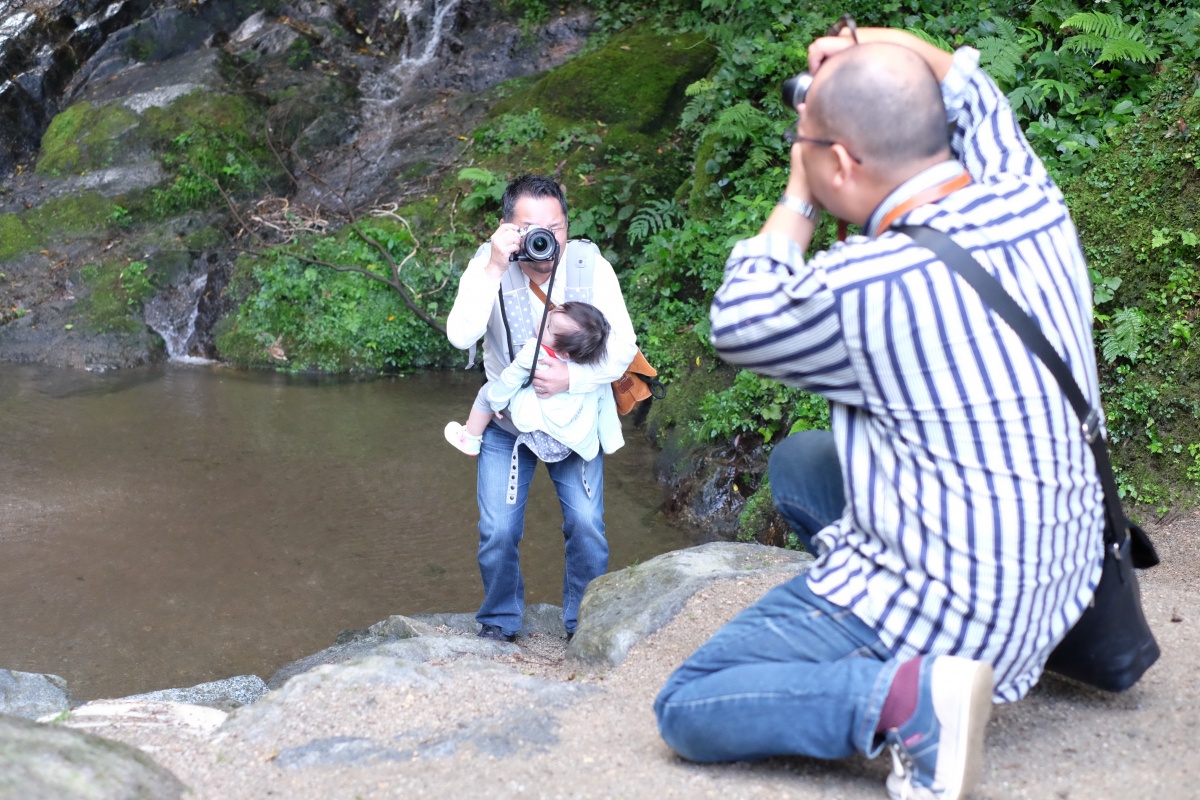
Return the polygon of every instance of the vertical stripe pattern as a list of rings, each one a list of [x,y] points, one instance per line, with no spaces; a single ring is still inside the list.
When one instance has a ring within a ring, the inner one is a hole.
[[[858,614],[901,659],[927,653],[952,653],[993,664],[997,702],[1017,700],[1035,683],[1050,651],[1083,611],[1100,576],[1103,515],[1101,488],[1077,418],[1051,375],[964,280],[902,234],[886,231],[872,238],[854,237],[806,260],[795,243],[781,236],[758,236],[736,245],[711,310],[713,344],[725,360],[829,398],[847,498],[846,514],[816,537],[822,552],[808,579],[815,593]],[[881,208],[903,201],[914,185],[967,167],[975,183],[936,203],[911,210],[899,221],[944,230],[975,257],[1037,322],[1095,406],[1099,398],[1091,325],[1091,288],[1084,259],[1062,196],[1025,140],[1004,97],[977,65],[977,53],[964,47],[943,84],[955,158],[898,188]]]

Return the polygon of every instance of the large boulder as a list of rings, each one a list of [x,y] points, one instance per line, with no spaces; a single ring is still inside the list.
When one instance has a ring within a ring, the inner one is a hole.
[[[32,673],[7,670],[0,670],[0,713],[31,719],[37,719],[49,714],[57,714],[70,709],[72,699],[65,680],[57,675]]]
[[[714,581],[767,574],[798,575],[807,570],[814,559],[807,553],[748,543],[714,542],[687,549],[666,553],[641,564],[599,577],[589,584],[582,601],[577,632],[567,650],[567,656],[597,670],[622,663],[632,646],[664,626],[679,613],[692,595]]]
[[[154,762],[144,753],[130,746],[59,726],[42,724],[7,715],[0,715],[0,800],[30,800],[36,798],[61,800],[174,800],[183,794],[185,787],[174,775]]]

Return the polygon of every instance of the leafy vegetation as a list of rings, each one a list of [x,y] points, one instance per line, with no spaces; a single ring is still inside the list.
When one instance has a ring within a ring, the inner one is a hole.
[[[229,291],[240,307],[225,319],[218,343],[225,359],[285,370],[411,370],[458,361],[436,327],[454,298],[455,280],[469,256],[498,223],[500,196],[509,179],[522,172],[548,173],[565,185],[571,205],[571,236],[591,238],[618,268],[643,349],[671,387],[667,400],[653,405],[648,428],[702,445],[737,440],[740,446],[769,448],[791,430],[829,424],[825,401],[721,364],[708,343],[708,308],[733,243],[759,230],[787,177],[785,134],[796,118],[778,99],[779,82],[805,68],[806,44],[847,11],[862,25],[903,26],[946,48],[972,44],[1007,95],[1032,144],[1067,194],[1093,270],[1097,349],[1114,455],[1125,496],[1160,509],[1183,501],[1200,486],[1200,377],[1196,364],[1195,305],[1200,292],[1197,209],[1200,13],[1189,0],[970,4],[955,0],[821,0],[807,5],[775,0],[595,0],[587,5],[602,26],[586,52],[554,71],[498,88],[489,120],[467,137],[454,171],[426,195],[397,210],[412,227],[385,216],[327,233],[313,232],[241,259]],[[147,111],[172,181],[152,194],[147,209],[160,215],[220,205],[226,198],[261,193],[277,176],[261,140],[261,109],[248,99],[197,95],[168,109]],[[53,125],[38,169],[45,174],[69,174],[103,166],[114,153],[96,129],[119,138],[125,121],[82,105]],[[500,5],[529,35],[567,5],[556,0],[505,0]],[[38,217],[0,217],[0,248],[28,248]],[[763,525],[770,505],[757,479],[749,482],[745,531]],[[308,68],[314,53],[301,43],[287,55],[293,69]],[[137,205],[103,208],[106,224],[123,224]],[[321,103],[309,103],[291,124],[304,128],[321,113]],[[826,218],[817,231],[815,247],[832,244],[836,226]]]
[[[230,290],[242,300],[236,313],[223,319],[217,341],[224,356],[239,363],[296,371],[404,371],[449,365],[455,357],[443,332],[406,310],[400,292],[388,283],[395,274],[410,297],[440,296],[450,278],[447,260],[409,260],[416,244],[406,225],[388,218],[344,228],[337,236],[318,237],[241,258]],[[438,314],[440,302],[433,298],[422,305],[427,313]],[[394,271],[389,261],[403,267]]]

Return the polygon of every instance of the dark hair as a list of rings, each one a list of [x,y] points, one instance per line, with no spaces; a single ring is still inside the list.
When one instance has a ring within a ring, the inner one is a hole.
[[[605,356],[610,326],[602,312],[591,304],[575,301],[569,301],[556,306],[555,310],[563,313],[578,325],[578,330],[560,336],[556,342],[558,351],[568,356],[574,362],[585,365],[599,363]]]
[[[501,198],[502,208],[502,219],[507,222],[512,221],[517,201],[522,197],[541,198],[552,198],[558,200],[565,218],[568,210],[565,194],[560,185],[548,177],[536,175],[522,175],[508,184]]]

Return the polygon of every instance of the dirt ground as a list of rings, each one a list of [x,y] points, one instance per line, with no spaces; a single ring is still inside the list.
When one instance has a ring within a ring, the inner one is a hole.
[[[280,766],[279,750],[324,737],[367,737],[376,742],[409,740],[423,732],[465,726],[482,715],[511,720],[546,712],[545,706],[478,676],[427,688],[362,687],[307,696],[301,709],[256,738],[133,728],[92,731],[143,746],[205,800],[248,798],[650,798],[883,798],[889,758],[824,762],[796,757],[751,764],[694,765],[675,757],[658,736],[650,704],[670,672],[725,621],[768,589],[771,581],[746,579],[717,583],[695,596],[673,622],[634,648],[624,663],[605,675],[580,675],[563,657],[563,643],[551,637],[527,637],[520,656],[499,659],[525,674],[585,687],[567,708],[556,710],[553,735],[505,754],[466,745],[442,757],[380,761],[359,766]],[[1200,721],[1200,514],[1149,527],[1163,564],[1140,575],[1145,609],[1163,655],[1137,686],[1119,696],[1090,691],[1047,676],[1023,701],[996,708],[989,728],[983,781],[973,796],[982,800],[1101,800],[1136,797],[1160,800],[1193,800],[1200,797],[1200,769],[1191,739]]]

